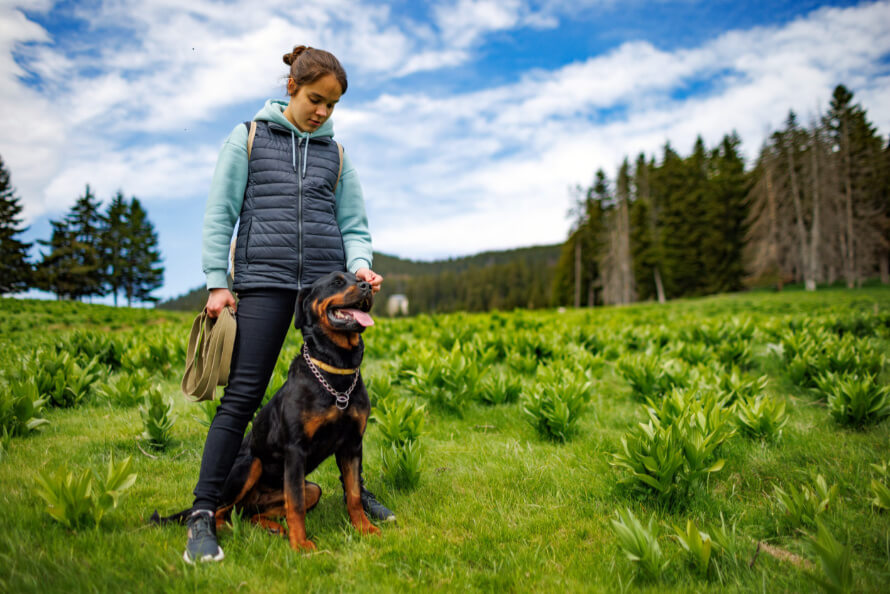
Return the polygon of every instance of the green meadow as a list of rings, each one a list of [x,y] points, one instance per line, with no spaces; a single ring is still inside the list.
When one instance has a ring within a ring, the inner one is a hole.
[[[307,515],[307,532],[319,549],[307,555],[238,516],[218,534],[226,556],[222,563],[191,566],[182,561],[185,527],[148,525],[154,509],[165,515],[189,507],[212,406],[187,402],[178,390],[192,315],[65,302],[0,299],[0,592],[283,592],[298,591],[717,592],[884,591],[890,581],[890,387],[890,288],[739,294],[612,308],[453,314],[382,320],[366,331],[363,375],[376,408],[364,438],[365,484],[399,517],[376,537],[362,537],[349,525],[333,458],[308,477],[322,486],[322,501]],[[280,386],[301,339],[292,328],[266,396]],[[129,467],[110,493],[103,493],[109,461],[119,465],[129,458]],[[52,507],[43,493],[54,488],[65,494]]]

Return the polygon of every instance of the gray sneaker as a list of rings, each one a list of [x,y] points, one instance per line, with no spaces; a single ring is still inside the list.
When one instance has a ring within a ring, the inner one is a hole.
[[[187,520],[188,534],[187,545],[182,557],[188,564],[194,564],[195,560],[202,561],[220,561],[224,558],[224,554],[217,541],[216,534],[216,524],[214,513],[209,510],[197,510],[190,515]]]
[[[369,491],[362,486],[360,497],[363,509],[370,518],[378,521],[389,522],[395,522],[396,518],[395,514],[377,500],[373,493]]]

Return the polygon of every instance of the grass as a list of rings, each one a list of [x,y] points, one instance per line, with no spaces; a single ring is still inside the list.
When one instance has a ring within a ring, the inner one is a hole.
[[[47,426],[28,437],[11,439],[0,473],[0,592],[148,591],[179,592],[210,591],[278,592],[285,591],[617,591],[686,592],[811,591],[818,566],[802,533],[784,528],[779,508],[772,499],[773,485],[811,483],[816,472],[840,487],[838,503],[821,516],[833,535],[851,551],[856,591],[880,591],[890,580],[890,515],[871,506],[869,484],[876,474],[870,465],[887,461],[890,421],[862,430],[845,429],[832,420],[823,403],[790,385],[762,354],[754,374],[769,372],[768,395],[787,401],[789,419],[780,441],[773,443],[736,435],[720,447],[727,466],[694,491],[682,507],[667,507],[617,486],[619,472],[608,464],[625,431],[646,416],[611,361],[595,374],[592,399],[573,437],[564,444],[543,440],[523,418],[519,403],[493,406],[470,402],[459,417],[427,408],[422,436],[423,470],[419,486],[411,491],[393,489],[382,478],[380,455],[384,442],[373,422],[366,433],[364,466],[367,486],[398,514],[399,524],[382,526],[382,537],[360,537],[348,523],[334,460],[325,461],[310,477],[324,489],[320,504],[307,516],[307,530],[319,551],[308,555],[291,551],[285,541],[244,522],[219,533],[226,556],[224,563],[192,567],[181,561],[186,531],[180,526],[152,527],[144,523],[155,509],[167,514],[189,506],[207,430],[195,418],[203,414],[178,394],[178,369],[160,385],[175,402],[174,441],[166,451],[141,453],[136,444],[143,427],[136,407],[109,406],[96,397],[76,408],[46,410]],[[559,324],[600,322],[617,331],[649,324],[693,324],[750,311],[764,325],[795,316],[842,315],[852,309],[886,316],[890,308],[890,290],[877,288],[853,292],[834,290],[814,294],[730,296],[562,315],[550,312],[499,314],[500,319]],[[138,480],[99,527],[71,531],[52,521],[34,491],[36,470],[104,468],[112,452],[117,461],[131,454]],[[628,508],[644,522],[654,513],[668,569],[654,580],[644,580],[620,550],[611,523],[616,511]],[[686,552],[667,534],[691,518],[702,532],[719,523],[721,515],[738,529],[738,556],[713,554],[718,570],[705,579],[686,563]],[[96,306],[61,304],[69,322],[81,328],[118,326],[121,332],[152,318],[150,313],[126,313],[119,323],[107,312],[91,313]],[[17,348],[39,333],[39,341],[60,340],[67,327],[43,334],[28,324],[26,306],[11,313],[2,299],[0,309],[13,315],[0,336],[0,348]],[[369,344],[410,327],[417,341],[426,340],[424,325],[414,320],[382,322],[365,336]],[[761,553],[749,567],[759,540],[811,561],[802,566]],[[158,321],[184,342],[190,317],[164,314]],[[486,324],[489,316],[439,316],[436,332],[449,332],[449,323]],[[373,375],[390,357],[366,360],[365,376]],[[81,321],[90,315],[97,326]]]

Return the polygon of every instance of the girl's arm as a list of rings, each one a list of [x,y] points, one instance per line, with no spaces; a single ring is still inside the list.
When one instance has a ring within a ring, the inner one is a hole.
[[[363,195],[357,172],[344,151],[343,158],[343,168],[340,180],[336,190],[337,220],[343,239],[347,266],[347,270],[354,273],[363,268],[370,269],[372,264],[372,245],[364,203]]]
[[[227,288],[228,257],[233,230],[240,213],[247,181],[248,167],[246,146],[247,140],[247,130],[243,124],[238,124],[230,134],[221,148],[214,172],[206,205],[203,226],[202,249],[202,269],[206,276],[208,289]]]

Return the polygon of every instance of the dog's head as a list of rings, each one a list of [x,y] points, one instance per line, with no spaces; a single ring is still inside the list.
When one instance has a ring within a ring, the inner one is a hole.
[[[299,292],[296,307],[294,325],[305,333],[321,333],[338,347],[348,349],[358,347],[360,334],[367,327],[374,324],[369,312],[373,303],[372,290],[370,284],[357,278],[354,274],[347,272],[332,272],[315,281],[312,286]]]

